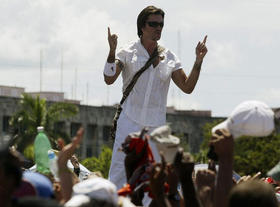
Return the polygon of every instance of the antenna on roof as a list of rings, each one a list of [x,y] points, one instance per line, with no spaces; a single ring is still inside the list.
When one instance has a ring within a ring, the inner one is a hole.
[[[75,77],[74,90],[74,98],[76,101],[77,97],[77,68],[75,68],[75,72],[74,79]]]
[[[41,48],[40,50],[40,93],[42,90],[42,83],[43,79],[42,81],[43,77],[43,73],[42,69],[43,65],[43,52]]]
[[[177,32],[177,45],[178,53],[178,57],[180,60],[181,62],[181,33],[179,29]],[[178,97],[178,101],[179,101],[178,105],[178,109],[182,108],[181,107],[181,92],[179,88],[177,86]]]
[[[88,105],[88,101],[89,87],[89,83],[87,81],[86,88],[86,105]]]
[[[61,51],[61,70],[60,83],[60,87],[62,93],[63,91],[63,48]]]

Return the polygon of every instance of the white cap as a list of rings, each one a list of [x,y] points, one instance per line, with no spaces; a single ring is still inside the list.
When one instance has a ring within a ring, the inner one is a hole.
[[[70,200],[70,201],[73,199],[85,201],[84,197],[83,199],[75,198],[78,195],[85,195],[92,199],[108,201],[110,203],[116,205],[118,204],[118,198],[117,189],[115,185],[111,182],[110,181],[103,178],[97,177],[96,178],[92,178],[83,181],[74,185],[73,188],[73,196]]]
[[[275,126],[274,123],[274,113],[271,108],[264,103],[259,101],[245,101],[240,104],[233,110],[231,114],[226,120],[212,128],[212,135],[217,129],[221,129],[223,128],[229,130],[233,137],[237,138],[241,136],[252,136],[259,137],[266,136],[270,135],[273,131]]]
[[[164,155],[166,162],[173,162],[175,154],[176,154],[177,150],[178,147],[180,143],[180,139],[178,137],[171,135],[171,130],[169,126],[168,125],[164,125],[153,130],[150,135],[151,139],[151,141],[155,142],[158,150],[158,152],[162,151]]]
[[[43,132],[44,131],[44,127],[42,126],[38,126],[37,129],[38,134],[39,132]]]

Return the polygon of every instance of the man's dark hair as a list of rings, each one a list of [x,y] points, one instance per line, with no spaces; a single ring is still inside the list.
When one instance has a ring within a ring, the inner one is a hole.
[[[273,188],[270,184],[265,183],[262,181],[256,181],[252,180],[254,181],[247,181],[243,183],[236,185],[231,191],[229,198],[229,207],[277,207],[278,205],[277,199]]]
[[[10,150],[8,146],[6,146],[0,149],[0,166],[7,177],[8,176],[13,177],[14,181],[16,186],[19,186],[21,181],[22,176],[21,165],[20,159],[17,153],[11,150]]]
[[[142,33],[142,30],[141,30],[145,25],[149,15],[153,14],[156,15],[160,15],[164,18],[165,13],[164,12],[163,10],[154,6],[149,6],[145,8],[140,12],[140,14],[138,16],[137,21],[137,25],[138,37],[141,37]]]

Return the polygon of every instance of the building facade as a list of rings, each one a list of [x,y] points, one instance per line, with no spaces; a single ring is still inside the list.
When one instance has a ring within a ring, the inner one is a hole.
[[[75,135],[79,127],[83,126],[85,130],[85,135],[79,150],[79,156],[82,158],[89,157],[93,155],[99,155],[102,145],[107,145],[112,146],[112,141],[110,138],[110,128],[115,111],[115,107],[111,106],[90,106],[77,104],[79,112],[76,116],[69,119],[60,121],[61,122],[56,123],[56,128],[68,134],[72,137]],[[167,122],[170,124],[173,134],[180,135],[190,146],[191,152],[197,152],[199,149],[199,145],[203,140],[202,127],[208,122],[210,122],[218,118],[213,118],[210,111],[178,111],[169,109],[167,115]],[[9,138],[9,119],[18,110],[20,98],[4,96],[0,96],[0,143],[6,142]]]

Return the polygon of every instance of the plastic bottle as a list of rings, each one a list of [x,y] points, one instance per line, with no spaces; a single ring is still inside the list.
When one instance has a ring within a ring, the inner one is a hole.
[[[48,150],[49,166],[49,168],[56,181],[59,181],[58,174],[57,158],[56,153],[55,155],[54,151],[50,150]]]
[[[42,173],[42,174],[46,174],[50,173],[49,166],[48,150],[52,149],[48,138],[44,132],[44,127],[41,126],[37,127],[37,128],[38,133],[35,139],[34,145],[35,159],[36,167],[36,171]]]

